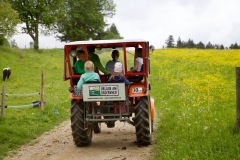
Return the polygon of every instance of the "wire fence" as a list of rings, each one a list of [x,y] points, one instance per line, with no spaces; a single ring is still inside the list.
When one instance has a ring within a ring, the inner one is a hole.
[[[4,109],[7,108],[23,108],[32,107],[30,106],[35,107],[40,106],[42,111],[44,110],[44,105],[45,103],[43,99],[44,93],[44,73],[42,69],[42,74],[41,79],[42,77],[41,88],[41,92],[30,93],[26,94],[6,94],[6,90],[4,85],[2,88],[2,94],[1,92],[2,97],[1,100],[2,98],[1,107],[1,117],[4,117]],[[5,105],[5,96],[12,97],[26,97],[33,96],[35,95],[40,95],[40,100],[38,101],[34,101],[33,103],[24,105],[14,106],[9,106]]]
[[[39,92],[32,93],[26,94],[6,94],[6,90],[4,85],[2,88],[2,92],[1,94],[2,98],[0,99],[2,99],[1,106],[1,117],[4,117],[5,111],[4,113],[4,108],[16,108],[14,109],[21,108],[36,107],[37,107],[41,105],[41,101],[35,101],[30,104],[22,105],[5,105],[6,103],[5,104],[5,99],[6,95],[8,97],[28,97],[38,95],[40,95],[40,99],[41,97],[41,93]]]

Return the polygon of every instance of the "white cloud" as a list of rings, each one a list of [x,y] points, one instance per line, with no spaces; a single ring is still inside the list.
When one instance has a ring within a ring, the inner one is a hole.
[[[63,48],[65,43],[63,43],[59,41],[58,42],[54,36],[40,36],[39,41],[39,48],[46,48],[44,49],[51,48]],[[25,34],[20,34],[13,36],[10,40],[10,41],[15,40],[17,44],[18,47],[21,48],[30,48],[30,42],[33,42],[32,38],[29,35]]]
[[[117,13],[114,18],[109,21],[115,23],[121,35],[126,38],[143,38],[150,41],[150,43],[158,47],[162,47],[169,35],[173,35],[176,42],[179,36],[182,40],[186,41],[190,38],[197,44],[200,40],[204,43],[210,42],[215,44],[223,44],[226,46],[236,42],[240,43],[239,35],[240,25],[237,17],[240,13],[240,1],[236,0],[217,0],[219,1],[211,0],[171,0],[167,1],[161,0],[151,0],[147,1],[143,0],[131,0],[130,2],[126,0],[115,0],[117,7]]]
[[[227,47],[236,42],[240,45],[240,24],[238,16],[240,13],[240,0],[169,0],[115,0],[117,13],[113,18],[108,20],[109,23],[115,23],[121,35],[122,36],[127,39],[146,39],[157,48],[161,48],[164,44],[169,35],[173,35],[176,42],[179,36],[182,40],[187,41],[190,37],[196,44],[200,41],[206,44],[209,41],[214,44],[222,44]],[[40,48],[55,48],[63,47],[64,43],[56,41],[54,37],[41,37],[39,40]],[[30,36],[26,35],[27,36],[20,36],[16,37],[17,44],[23,49],[25,45],[29,46]]]

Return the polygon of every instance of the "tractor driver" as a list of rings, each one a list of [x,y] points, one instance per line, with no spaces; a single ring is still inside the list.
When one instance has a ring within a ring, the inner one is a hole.
[[[96,67],[102,72],[106,75],[109,75],[109,73],[103,66],[100,61],[100,59],[98,55],[96,54],[95,53],[95,47],[91,46],[87,46],[88,54],[88,59],[93,62]]]

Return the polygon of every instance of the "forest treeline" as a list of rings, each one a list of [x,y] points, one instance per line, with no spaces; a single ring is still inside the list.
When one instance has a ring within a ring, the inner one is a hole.
[[[206,44],[204,44],[204,43],[200,41],[201,42],[195,43],[192,39],[188,39],[188,41],[184,41],[179,37],[177,41],[176,42],[175,44],[174,37],[171,35],[170,34],[168,38],[165,42],[166,46],[166,48],[189,48],[206,49],[240,49],[240,45],[239,45],[236,43],[232,44],[229,46],[225,46],[222,44],[213,44],[210,42],[209,42]]]

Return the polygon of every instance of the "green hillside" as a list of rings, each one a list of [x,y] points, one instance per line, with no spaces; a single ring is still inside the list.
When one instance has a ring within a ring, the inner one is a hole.
[[[0,160],[6,155],[8,151],[13,150],[25,143],[37,137],[46,131],[65,120],[69,118],[69,111],[70,105],[68,88],[69,86],[69,82],[63,82],[63,50],[41,50],[37,52],[33,50],[25,50],[0,47],[0,68],[10,67],[12,72],[10,78],[6,82],[2,81],[2,75],[0,81],[1,93],[2,91],[2,87],[5,86],[6,94],[24,94],[39,93],[41,90],[41,75],[43,70],[44,76],[44,100],[46,104],[43,112],[39,107],[16,108],[6,108],[4,118],[0,118]],[[40,94],[26,97],[16,96],[18,97],[5,96],[5,105],[12,106],[21,106],[28,105],[37,100],[40,100]]]

